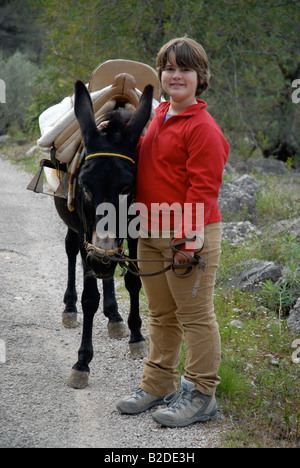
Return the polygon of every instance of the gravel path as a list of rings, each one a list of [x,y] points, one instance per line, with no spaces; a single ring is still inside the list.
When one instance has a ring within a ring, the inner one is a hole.
[[[115,408],[115,402],[139,384],[144,361],[134,361],[129,358],[128,339],[116,341],[108,338],[105,318],[101,312],[95,316],[94,343],[95,356],[91,366],[90,385],[84,390],[74,390],[65,385],[72,366],[76,362],[81,333],[81,326],[70,331],[61,326],[61,313],[63,309],[63,296],[66,283],[66,259],[64,248],[65,227],[56,214],[52,198],[35,194],[26,190],[31,177],[0,157],[0,345],[5,346],[6,360],[0,353],[0,448],[172,448],[197,448],[214,447],[218,445],[221,428],[217,420],[206,425],[197,424],[187,428],[177,429],[162,428],[153,421],[151,416],[152,410],[137,416],[121,416]],[[82,272],[79,261],[78,270],[78,295],[81,295]],[[119,306],[122,316],[126,319],[127,305],[125,298]],[[149,335],[144,324],[144,335]]]

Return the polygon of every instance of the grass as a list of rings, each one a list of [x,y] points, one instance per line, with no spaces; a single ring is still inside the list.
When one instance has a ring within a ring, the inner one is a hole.
[[[291,338],[285,324],[285,320],[272,314],[257,306],[257,298],[253,295],[237,290],[227,293],[217,290],[216,295],[216,312],[220,328],[222,344],[222,364],[220,370],[220,374],[222,381],[217,391],[222,413],[232,422],[232,429],[228,431],[225,438],[228,445],[239,447],[295,446],[299,445],[300,437],[299,427],[300,417],[299,366],[293,363],[291,359],[292,350],[291,345]],[[229,325],[233,319],[238,319],[243,325],[239,328]]]
[[[5,158],[13,164],[18,165],[22,169],[32,174],[36,174],[40,167],[40,160],[48,157],[39,149],[31,155],[26,155],[27,151],[34,145],[32,143],[20,144],[16,141],[14,141],[11,143],[0,146],[0,156],[5,154]]]
[[[222,447],[243,448],[300,447],[300,365],[292,361],[292,346],[293,338],[286,327],[286,319],[290,309],[299,295],[300,279],[300,245],[290,233],[280,234],[270,228],[279,220],[300,217],[300,200],[299,185],[290,178],[289,174],[280,178],[257,176],[263,184],[257,198],[257,204],[259,227],[264,234],[250,239],[233,250],[227,242],[223,242],[215,293],[215,309],[219,325],[222,343],[222,361],[219,373],[222,380],[217,390],[217,396],[223,420],[210,423],[223,425]],[[232,277],[244,266],[245,262],[252,259],[276,261],[283,269],[284,275],[278,283],[267,282],[250,292],[237,289],[228,289],[227,285]],[[37,172],[42,154],[29,156],[24,156],[30,145],[21,147],[14,145],[0,150],[10,160],[31,173]],[[145,323],[149,322],[147,303],[142,292],[141,297],[141,310]],[[121,299],[128,301],[128,296],[124,286],[118,286],[118,294]],[[185,344],[183,343],[181,357],[180,372],[184,369],[185,351]],[[239,320],[240,326],[233,325],[232,320]]]
[[[282,177],[281,183],[278,183],[278,179],[274,177],[266,177],[262,182],[262,187],[257,196],[257,207],[259,223],[261,224],[270,222],[270,220],[278,220],[290,219],[300,215],[299,206],[300,198],[299,187],[299,183],[291,183],[290,172]]]
[[[287,179],[268,178],[258,196],[259,227],[264,233],[259,237],[253,238],[233,250],[228,243],[223,242],[215,298],[215,305],[222,341],[222,364],[220,370],[222,381],[217,391],[222,410],[227,420],[231,421],[232,427],[225,435],[223,442],[227,447],[300,447],[300,366],[291,360],[293,338],[287,328],[286,321],[289,311],[299,296],[300,274],[300,245],[290,233],[280,234],[268,227],[279,220],[300,217],[299,206],[300,194]],[[236,289],[227,290],[226,284],[247,261],[252,259],[275,261],[283,270],[283,276],[277,284],[268,281],[250,292]],[[238,328],[229,324],[234,320],[240,321],[243,325]]]

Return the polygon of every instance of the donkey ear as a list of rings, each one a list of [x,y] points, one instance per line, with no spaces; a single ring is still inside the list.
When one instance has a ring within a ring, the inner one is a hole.
[[[137,143],[140,136],[143,130],[150,118],[152,107],[153,92],[154,88],[153,86],[149,84],[145,88],[141,96],[140,101],[136,110],[129,122],[126,128],[126,133],[133,142]]]
[[[75,106],[74,104],[75,115],[79,123],[82,135],[86,146],[90,135],[96,131],[97,133],[97,128],[94,115],[93,107],[89,92],[83,82],[77,80],[74,85],[75,91]]]

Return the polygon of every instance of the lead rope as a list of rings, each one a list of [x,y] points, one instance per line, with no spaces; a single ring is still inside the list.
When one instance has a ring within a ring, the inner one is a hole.
[[[129,257],[122,252],[116,249],[113,251],[106,251],[93,246],[88,245],[90,249],[93,248],[93,254],[102,259],[104,255],[106,260],[110,254],[114,256],[114,260],[118,262],[123,270],[121,277],[126,273],[126,268],[133,274],[140,277],[150,277],[159,275],[171,270],[178,278],[185,278],[191,276],[196,268],[198,267],[198,272],[195,281],[192,293],[192,297],[196,299],[202,276],[206,266],[206,260],[199,255],[200,251],[196,253],[193,258],[188,252],[183,251],[178,248],[187,241],[192,241],[196,239],[185,239],[175,242],[173,237],[170,242],[170,247],[174,253],[179,252],[183,254],[187,258],[188,262],[184,264],[178,265],[174,265],[174,255],[172,258],[154,259],[138,259],[140,258],[133,259]],[[164,263],[169,262],[170,264],[162,269],[151,273],[141,273],[135,263],[143,263],[163,262]],[[185,270],[182,274],[177,270]]]
[[[88,254],[94,255],[100,259],[104,265],[108,265],[112,259],[114,261],[121,264],[120,265],[123,270],[121,276],[124,276],[126,272],[126,268],[133,274],[140,277],[150,277],[159,275],[171,270],[178,278],[185,278],[191,276],[196,268],[198,267],[198,271],[192,293],[192,297],[196,299],[202,276],[206,266],[206,260],[197,253],[192,257],[188,252],[180,250],[178,247],[188,240],[194,240],[192,239],[186,239],[174,242],[172,238],[170,244],[171,248],[174,253],[179,252],[186,256],[188,262],[184,264],[178,265],[174,265],[174,255],[172,258],[154,259],[133,259],[124,254],[123,245],[113,250],[107,250],[99,248],[91,244],[86,241],[86,235],[84,232],[84,244]],[[170,264],[162,269],[151,273],[141,273],[135,263],[163,262],[164,263],[169,262]],[[178,270],[186,270],[182,273],[178,272]]]

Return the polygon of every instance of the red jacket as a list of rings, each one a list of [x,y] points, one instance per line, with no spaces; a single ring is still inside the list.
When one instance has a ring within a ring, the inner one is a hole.
[[[180,203],[183,212],[185,203],[191,203],[195,210],[196,203],[204,203],[204,225],[221,221],[221,216],[217,202],[220,187],[222,183],[222,174],[228,157],[229,145],[223,135],[221,130],[213,118],[206,110],[206,103],[200,99],[197,104],[189,106],[185,111],[171,117],[164,123],[165,116],[170,106],[170,101],[162,102],[156,109],[156,114],[151,123],[144,138],[142,138],[138,147],[138,172],[136,194],[136,201],[147,205],[150,222],[151,204],[156,203],[160,204],[164,202],[171,205],[175,202]]]

